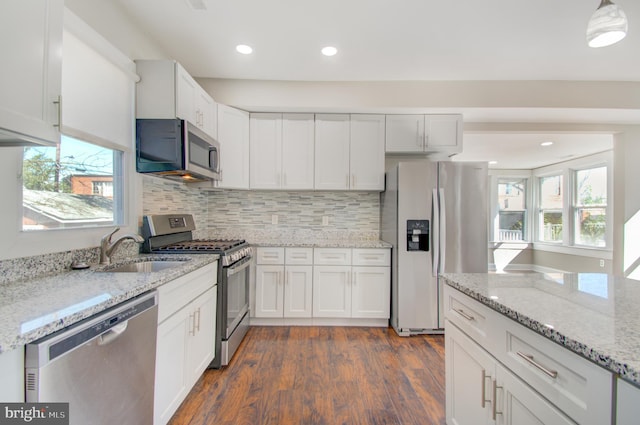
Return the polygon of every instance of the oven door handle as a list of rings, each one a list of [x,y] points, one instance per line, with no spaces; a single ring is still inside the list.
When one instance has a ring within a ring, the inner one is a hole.
[[[244,258],[244,259],[240,261],[240,264],[234,266],[227,269],[227,276],[231,276],[237,273],[250,266],[250,263],[251,257],[249,256]]]

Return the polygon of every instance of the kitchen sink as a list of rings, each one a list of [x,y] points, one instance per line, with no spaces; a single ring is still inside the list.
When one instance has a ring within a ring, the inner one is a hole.
[[[100,271],[102,272],[115,273],[145,273],[156,272],[179,266],[184,264],[184,261],[165,261],[152,260],[148,261],[144,261],[131,263],[112,267],[108,267]]]

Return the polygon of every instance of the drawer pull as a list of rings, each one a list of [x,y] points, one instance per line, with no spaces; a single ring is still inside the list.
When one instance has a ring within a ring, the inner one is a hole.
[[[497,411],[497,390],[498,388],[502,389],[502,387],[497,385],[497,381],[493,380],[492,392],[493,398],[492,417],[493,421],[497,421],[496,420],[497,415],[501,415],[504,413],[502,412]]]
[[[486,374],[486,372],[483,368],[482,372],[482,376],[481,399],[482,397],[481,406],[482,408],[486,408],[485,407],[486,402],[491,402],[491,400],[486,399],[486,388],[485,383],[487,378],[491,379],[491,376]]]
[[[522,358],[530,364],[540,370],[547,375],[552,378],[557,378],[558,373],[559,372],[550,370],[536,362],[533,355],[525,354],[521,352],[518,351],[516,354]]]
[[[456,312],[464,318],[470,321],[476,320],[475,319],[475,317],[470,315],[461,309],[454,309],[455,313]]]

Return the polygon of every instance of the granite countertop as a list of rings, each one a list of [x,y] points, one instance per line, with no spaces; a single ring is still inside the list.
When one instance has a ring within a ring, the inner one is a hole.
[[[604,274],[587,273],[508,273],[504,274],[443,274],[446,283],[497,311],[605,368],[610,370],[631,383],[640,387],[640,282]]]
[[[117,264],[143,261],[148,258],[161,261],[183,261],[185,264],[151,273],[100,273],[106,266],[93,266],[89,269],[68,271],[36,278],[4,283],[0,287],[0,353],[7,351],[45,336],[166,283],[218,259],[218,255],[201,254],[179,255],[140,255]]]
[[[322,248],[391,248],[392,245],[381,240],[368,240],[346,239],[316,239],[306,240],[281,238],[275,238],[271,239],[263,239],[247,240],[251,245],[259,247],[299,247]]]

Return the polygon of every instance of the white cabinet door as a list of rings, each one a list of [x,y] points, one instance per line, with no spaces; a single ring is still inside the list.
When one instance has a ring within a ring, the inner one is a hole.
[[[255,189],[279,189],[281,186],[282,174],[281,176],[282,164],[282,114],[262,113],[257,114],[250,114],[250,188]]]
[[[158,327],[156,358],[156,366],[154,404],[154,425],[163,425],[168,422],[189,391],[189,371],[187,367],[187,336],[190,323],[189,312],[186,308],[181,310],[162,323]]]
[[[351,115],[350,132],[350,186],[351,190],[376,190],[383,191],[385,180],[385,115]]]
[[[390,267],[352,267],[352,317],[357,318],[389,318],[390,314]]]
[[[245,189],[249,189],[249,113],[220,104],[217,106],[218,118],[218,140],[221,146],[220,159],[222,179],[218,186],[224,188]]]
[[[284,300],[284,317],[296,317],[300,318],[307,317],[312,317],[312,289],[313,267],[309,265],[305,266],[286,266],[285,271]]]
[[[314,114],[283,114],[282,119],[282,170],[281,189],[313,189],[314,173]]]
[[[351,316],[351,266],[314,266],[313,285],[313,317],[320,317],[324,318],[337,317],[345,318]]]
[[[0,54],[3,58],[0,85],[0,128],[30,136],[39,143],[53,145],[59,142],[59,100],[61,93],[62,46],[64,2],[60,0],[5,0],[0,7]]]
[[[386,152],[392,153],[413,152],[424,152],[424,115],[386,115]]]
[[[283,285],[284,273],[284,266],[276,265],[256,265],[256,282],[255,305],[255,310],[254,317],[283,317],[284,307],[283,309],[284,291]]]
[[[350,186],[350,116],[345,114],[316,114],[315,121],[315,189],[322,190],[347,190]],[[384,161],[383,163],[383,176],[384,174]],[[383,160],[384,158],[384,146],[383,148]]]
[[[190,122],[198,126],[199,120],[196,113],[196,103],[195,105],[196,94],[199,88],[195,81],[180,64],[176,63],[175,66],[175,90],[176,102],[175,109],[176,117]]]
[[[561,425],[576,424],[545,399],[501,365],[497,363],[496,368],[497,374],[496,381],[492,383],[492,397],[496,399],[496,411],[491,413],[498,425],[542,425],[546,424]],[[493,385],[497,386],[494,391]]]
[[[449,322],[445,320],[445,341],[446,417],[447,425],[477,425],[491,423],[492,407],[491,391],[493,379],[495,379],[495,360],[486,352]]]
[[[425,115],[425,150],[428,152],[436,152],[453,154],[462,152],[463,121],[461,115]]]
[[[198,85],[196,91],[195,97],[196,125],[216,140],[218,136],[217,113],[217,105],[211,96]]]
[[[190,377],[188,384],[189,388],[193,386],[215,357],[216,312],[216,287],[210,289],[196,299],[190,306],[190,322],[188,352],[188,366]]]
[[[25,401],[25,354],[24,345],[20,347],[0,353],[0,376],[2,376],[3,383],[0,387],[0,399],[3,402],[19,402],[21,403]]]
[[[616,425],[634,425],[638,423],[638,418],[640,418],[640,389],[618,378],[616,380],[617,387],[616,396]]]

